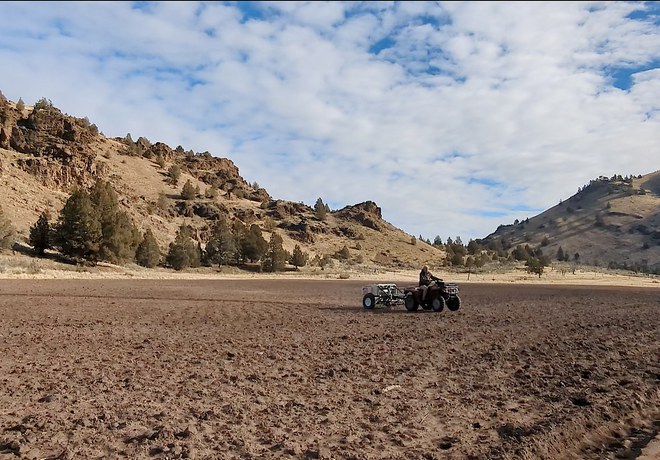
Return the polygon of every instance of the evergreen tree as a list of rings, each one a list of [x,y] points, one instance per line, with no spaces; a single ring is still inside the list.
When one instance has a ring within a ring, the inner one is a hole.
[[[350,253],[349,249],[345,244],[342,249],[339,252],[338,250],[337,257],[340,259],[345,260],[350,259]]]
[[[561,246],[558,247],[556,255],[557,260],[562,261],[564,260],[564,252]]]
[[[171,184],[176,186],[177,185],[181,175],[181,169],[179,165],[174,164],[168,169],[169,179]]]
[[[538,274],[539,278],[541,278],[541,274],[542,276],[544,270],[544,266],[543,262],[539,259],[535,257],[531,257],[526,263],[527,269],[528,272]]]
[[[252,224],[241,240],[241,254],[246,259],[256,261],[260,259],[264,254],[268,246],[268,242],[263,238],[261,230],[258,225]]]
[[[100,242],[99,253],[100,259],[115,263],[119,263],[134,259],[136,249],[141,239],[139,231],[128,214],[120,209],[117,195],[109,182],[98,180],[91,189],[90,198],[95,208],[96,216],[100,224],[102,232],[102,238]]]
[[[11,248],[14,244],[16,235],[16,231],[9,218],[5,216],[4,212],[0,206],[0,250],[7,249]]]
[[[276,233],[272,233],[262,264],[263,270],[269,272],[282,271],[284,268],[289,255],[283,248],[283,240],[281,236]]]
[[[70,195],[60,213],[55,233],[55,240],[63,254],[90,260],[97,260],[99,255],[101,241],[103,236],[101,225],[98,219],[89,193],[85,190],[77,189]]]
[[[191,200],[195,198],[196,196],[196,192],[195,188],[190,180],[188,179],[184,185],[182,189],[181,196],[184,200]]]
[[[314,208],[315,212],[315,216],[320,220],[324,221],[326,219],[327,213],[326,205],[323,202],[321,198],[318,198],[315,204]]]
[[[217,198],[219,194],[218,188],[214,185],[211,185],[211,187],[206,189],[205,194],[206,198],[213,199]]]
[[[470,239],[467,246],[467,250],[470,255],[476,255],[481,249],[480,245],[475,240],[471,239]]]
[[[29,243],[40,256],[44,255],[46,249],[50,249],[52,246],[52,235],[49,220],[49,215],[47,211],[43,211],[35,224],[30,228],[29,239]]]
[[[168,253],[165,261],[176,270],[182,270],[189,267],[199,267],[201,263],[198,245],[192,238],[192,229],[184,223],[180,227],[177,233],[174,241],[170,244]]]
[[[151,228],[148,228],[144,234],[142,240],[138,246],[136,252],[136,260],[139,265],[149,268],[153,268],[157,266],[160,261],[161,255],[160,248],[157,241],[154,236]]]
[[[297,243],[294,248],[290,262],[293,265],[298,269],[298,268],[306,265],[309,257],[307,253],[303,252]]]
[[[236,246],[236,262],[242,262],[246,260],[243,249],[243,242],[247,234],[248,230],[246,226],[239,220],[235,219],[231,226],[231,230],[235,240]]]
[[[205,259],[209,264],[225,265],[237,260],[237,247],[235,237],[225,220],[218,220],[214,225],[211,236],[206,246]]]

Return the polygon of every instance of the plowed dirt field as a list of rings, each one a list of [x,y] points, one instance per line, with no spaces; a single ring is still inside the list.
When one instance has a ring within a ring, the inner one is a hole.
[[[292,458],[357,459],[635,458],[658,429],[660,414],[660,289],[572,286],[462,285],[463,307],[457,312],[406,312],[403,306],[367,311],[361,308],[361,281],[249,280],[194,281],[0,280],[0,459],[176,459]]]

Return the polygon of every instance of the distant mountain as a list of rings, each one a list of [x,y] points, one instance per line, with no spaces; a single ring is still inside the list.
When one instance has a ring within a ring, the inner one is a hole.
[[[383,220],[380,207],[369,201],[328,212],[324,219],[320,219],[312,206],[273,198],[265,189],[247,182],[231,159],[214,157],[208,152],[196,153],[179,146],[174,149],[161,142],[153,143],[143,137],[107,138],[88,119],[68,116],[44,98],[31,107],[9,101],[0,92],[0,205],[18,230],[20,239],[26,240],[30,227],[46,209],[55,220],[73,187],[89,187],[99,178],[109,181],[118,194],[120,203],[142,231],[152,228],[162,250],[166,251],[183,221],[194,228],[195,237],[203,246],[208,239],[213,222],[219,218],[238,220],[247,225],[257,224],[263,231],[266,241],[272,231],[282,235],[285,250],[292,251],[297,243],[311,258],[336,255],[346,246],[349,256],[340,263],[370,267],[415,268],[426,264],[440,266],[445,255],[444,251],[414,238]],[[196,190],[193,199],[182,199],[182,188],[188,179]],[[179,169],[181,173],[175,185],[171,179],[171,169]]]
[[[577,260],[582,263],[613,268],[622,268],[654,273],[660,273],[660,170],[638,177],[601,177],[592,181],[567,200],[534,217],[509,225],[503,225],[481,241],[487,244],[500,244],[507,248],[528,244],[532,247],[541,247],[544,254],[556,260],[559,249],[571,261]]]

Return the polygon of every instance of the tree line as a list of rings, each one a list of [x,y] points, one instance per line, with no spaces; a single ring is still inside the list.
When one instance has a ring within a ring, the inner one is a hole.
[[[202,266],[240,264],[248,262],[257,263],[262,270],[272,272],[284,270],[287,262],[297,268],[308,264],[308,255],[297,244],[291,254],[284,249],[282,236],[272,231],[269,241],[265,241],[260,227],[255,224],[247,226],[239,220],[230,222],[222,218],[214,222],[210,237],[203,248],[192,226],[182,223],[164,256],[150,227],[141,233],[128,213],[120,207],[117,194],[108,181],[99,180],[89,189],[77,188],[72,191],[54,222],[46,210],[29,229],[29,243],[37,255],[44,256],[47,250],[57,250],[63,255],[78,261],[98,262],[103,261],[120,264],[133,261],[142,266],[152,268],[162,263],[177,270]],[[0,207],[0,249],[12,247],[17,232]]]

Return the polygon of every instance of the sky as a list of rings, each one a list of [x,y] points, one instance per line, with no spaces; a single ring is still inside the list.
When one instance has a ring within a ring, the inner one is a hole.
[[[660,169],[660,2],[114,2],[30,2],[0,2],[0,91],[11,100],[31,104],[44,97],[70,116],[87,117],[108,137],[122,137],[127,134],[233,160],[246,180],[264,187],[273,197],[313,205],[319,197],[333,209],[372,200],[382,209],[383,218],[409,234],[426,238],[484,238],[502,224],[532,217],[576,193],[577,189],[598,176],[645,174]]]

